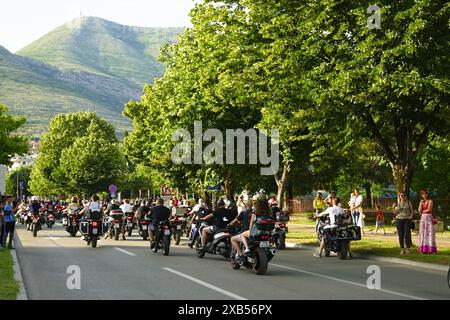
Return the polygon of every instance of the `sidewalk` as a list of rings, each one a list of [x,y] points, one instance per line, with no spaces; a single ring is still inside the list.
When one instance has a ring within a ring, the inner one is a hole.
[[[361,247],[359,251],[356,247],[355,249],[354,256],[366,259],[395,263],[406,265],[447,272],[449,269],[449,264],[426,262],[419,261],[405,257],[396,257],[392,255],[392,250],[390,249],[391,253],[386,255],[381,254],[378,252],[373,254],[365,252]],[[294,248],[317,249],[319,244],[317,240],[317,244],[311,244],[315,241],[314,226],[309,224],[288,223],[289,233],[297,233],[310,234],[312,238],[298,239],[291,241],[288,237],[286,245],[290,248]],[[398,238],[396,232],[389,230],[384,236],[382,231],[378,230],[377,236],[373,234],[374,227],[367,227],[365,230],[365,235],[361,239],[369,242],[373,241],[377,244],[377,240],[392,242],[392,247],[397,249],[398,243]],[[436,234],[438,253],[437,257],[439,257],[439,250],[445,250],[448,252],[441,255],[445,260],[447,258],[450,247],[450,237],[447,235],[442,235]],[[413,244],[418,244],[418,233],[413,233],[412,238]]]

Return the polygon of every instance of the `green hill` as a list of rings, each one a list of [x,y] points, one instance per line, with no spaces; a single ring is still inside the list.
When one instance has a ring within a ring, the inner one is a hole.
[[[16,56],[0,46],[0,103],[8,106],[13,114],[25,115],[28,120],[24,131],[28,134],[36,136],[46,131],[49,120],[57,114],[62,113],[91,110],[115,125],[119,134],[131,128],[131,122],[121,115],[124,103],[139,98],[145,83],[151,83],[164,72],[164,66],[155,59],[162,45],[176,41],[177,33],[184,31],[179,28],[141,28],[124,26],[98,18],[86,17],[78,19],[58,28],[20,51]]]

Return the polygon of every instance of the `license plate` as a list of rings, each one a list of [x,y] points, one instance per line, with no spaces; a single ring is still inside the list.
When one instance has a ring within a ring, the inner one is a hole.
[[[170,235],[170,230],[164,230],[164,235]]]
[[[96,235],[97,235],[98,231],[97,228],[93,228],[92,231],[93,234]]]
[[[269,246],[269,241],[261,241],[259,246],[262,248],[270,247]]]
[[[32,219],[33,223],[37,223],[38,219],[33,219],[33,221]]]
[[[181,230],[181,225],[177,225],[177,230]]]
[[[134,225],[132,223],[128,223],[128,227],[132,227]]]
[[[120,224],[119,223],[115,223],[114,226],[114,228],[119,228],[120,226]]]
[[[146,225],[142,225],[142,230],[147,230],[148,228],[148,226]]]

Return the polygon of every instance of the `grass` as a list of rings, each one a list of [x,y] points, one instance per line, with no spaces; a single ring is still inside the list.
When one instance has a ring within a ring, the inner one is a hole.
[[[363,236],[362,240],[351,242],[352,251],[356,253],[376,255],[380,256],[400,258],[401,259],[435,264],[450,265],[450,247],[439,249],[438,247],[438,254],[430,255],[419,254],[415,245],[411,249],[411,254],[408,256],[400,256],[400,248],[397,240],[382,240],[371,238],[364,238]],[[306,245],[310,245],[319,246],[319,243],[314,233],[310,231],[303,231],[297,232],[289,232],[287,235],[287,242],[300,243]]]
[[[13,263],[12,255],[8,249],[0,250],[0,300],[16,300],[17,295],[19,291],[18,285],[14,278]]]

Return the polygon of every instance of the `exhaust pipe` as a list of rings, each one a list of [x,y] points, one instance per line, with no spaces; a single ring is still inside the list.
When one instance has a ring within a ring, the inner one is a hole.
[[[270,252],[273,256],[274,255],[276,254],[276,250],[272,248],[271,250],[270,248]]]

